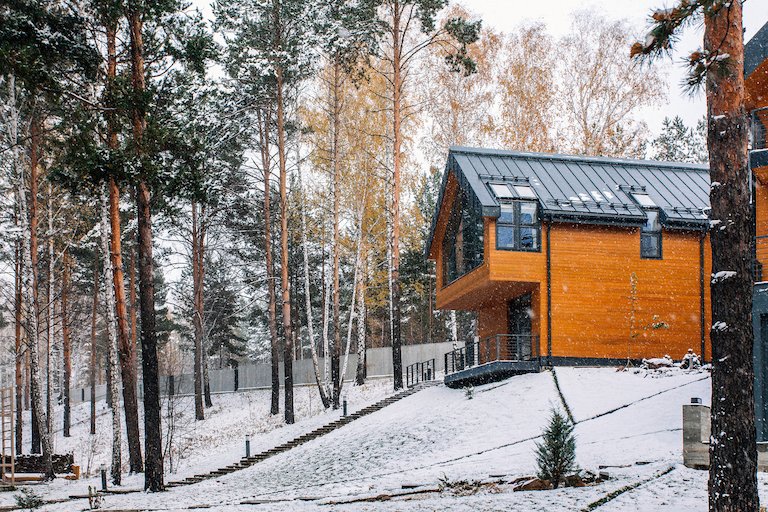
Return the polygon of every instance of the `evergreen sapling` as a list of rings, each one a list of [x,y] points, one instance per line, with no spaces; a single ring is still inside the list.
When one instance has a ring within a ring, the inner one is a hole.
[[[553,410],[549,423],[545,429],[540,443],[536,443],[536,458],[538,469],[538,477],[543,480],[548,480],[557,488],[566,475],[577,468],[575,461],[575,438],[573,434],[574,426],[559,410]]]

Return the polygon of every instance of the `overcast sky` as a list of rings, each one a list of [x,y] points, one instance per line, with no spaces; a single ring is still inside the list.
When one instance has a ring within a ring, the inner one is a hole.
[[[526,20],[534,20],[546,23],[553,35],[558,36],[567,32],[570,24],[570,14],[575,10],[593,7],[614,19],[624,18],[641,31],[647,26],[648,16],[653,9],[673,5],[672,0],[463,0],[459,2],[479,16],[484,24],[501,31],[513,31],[517,25]],[[654,133],[658,133],[664,116],[681,115],[690,126],[705,114],[705,99],[702,91],[692,98],[680,88],[685,72],[685,66],[680,63],[683,57],[702,45],[703,30],[690,28],[678,44],[678,55],[657,67],[661,73],[665,73],[669,84],[668,105],[642,113]],[[768,20],[768,0],[747,0],[744,4],[745,41],[749,40]]]

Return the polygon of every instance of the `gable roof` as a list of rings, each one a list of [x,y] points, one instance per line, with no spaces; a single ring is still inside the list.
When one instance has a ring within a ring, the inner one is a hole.
[[[747,77],[752,74],[755,70],[764,60],[768,59],[768,22],[744,45],[744,76]]]
[[[708,219],[710,180],[707,166],[665,162],[519,152],[451,146],[438,202],[438,211],[434,212],[426,250],[429,255],[448,176],[452,173],[457,179],[460,187],[467,192],[473,207],[480,209],[484,217],[496,217],[500,216],[500,201],[490,187],[491,183],[529,186],[535,194],[539,204],[542,219],[546,221],[635,226],[643,224],[646,218],[645,212],[633,194],[647,194],[660,211],[662,224],[667,228],[708,229]]]

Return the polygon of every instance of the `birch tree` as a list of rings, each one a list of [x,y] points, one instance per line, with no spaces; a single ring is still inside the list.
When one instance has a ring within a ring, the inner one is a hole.
[[[381,64],[377,69],[388,83],[389,109],[392,117],[390,131],[392,139],[391,153],[392,157],[391,182],[391,228],[390,245],[391,257],[389,261],[391,294],[391,319],[394,384],[395,390],[403,388],[401,319],[400,244],[401,214],[401,203],[404,125],[417,110],[417,106],[407,98],[411,88],[416,60],[426,48],[446,40],[442,37],[447,34],[451,36],[447,41],[453,46],[446,59],[447,64],[456,71],[470,74],[475,71],[475,65],[467,51],[468,47],[477,40],[480,22],[468,22],[461,18],[448,19],[438,30],[435,23],[437,13],[447,4],[447,0],[371,0],[377,6],[383,29],[380,44],[382,49]]]
[[[104,270],[103,275],[104,293],[104,302],[106,311],[107,351],[107,370],[109,377],[110,393],[112,397],[111,415],[112,419],[112,453],[110,474],[113,485],[120,485],[122,460],[121,449],[122,435],[121,430],[118,367],[118,345],[116,329],[117,322],[115,314],[115,296],[112,277],[113,273],[110,251],[109,206],[108,192],[104,188],[101,195],[100,224],[101,249],[103,260]]]

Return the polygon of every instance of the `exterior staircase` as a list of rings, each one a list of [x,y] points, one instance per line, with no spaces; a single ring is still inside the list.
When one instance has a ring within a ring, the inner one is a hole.
[[[166,487],[171,488],[194,484],[209,479],[220,477],[249,467],[268,458],[287,451],[332,432],[360,418],[376,412],[417,392],[428,387],[439,384],[435,381],[425,381],[351,414],[309,432],[271,449],[249,457],[244,457],[240,461],[207,473],[194,475],[183,480],[167,482]]]

